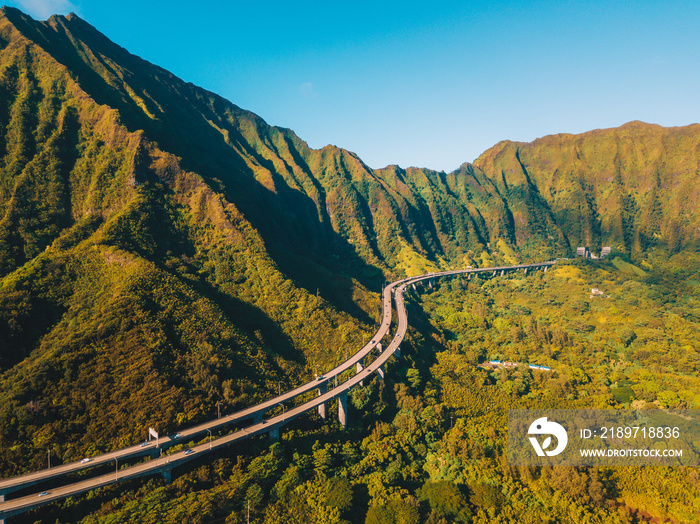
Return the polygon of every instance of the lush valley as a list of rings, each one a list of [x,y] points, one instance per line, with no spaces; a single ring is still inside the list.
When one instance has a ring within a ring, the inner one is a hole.
[[[250,503],[251,522],[441,523],[446,522],[695,522],[698,518],[699,479],[696,468],[659,468],[512,467],[507,460],[507,410],[525,408],[697,407],[698,378],[692,345],[700,326],[694,314],[698,298],[683,288],[687,285],[650,268],[644,277],[621,258],[609,262],[574,261],[526,276],[521,272],[491,279],[456,278],[411,292],[408,306],[413,326],[401,358],[392,362],[383,381],[376,378],[350,395],[350,427],[343,432],[334,420],[324,423],[316,415],[285,430],[279,443],[251,442],[235,456],[197,463],[168,486],[157,480],[106,489],[89,500],[65,504],[46,514],[47,521],[76,519],[86,523],[138,522],[246,522]],[[481,360],[499,358],[547,364],[553,371],[479,368]],[[591,284],[605,289],[608,296],[589,298]],[[638,355],[641,348],[655,351],[652,356]],[[684,363],[672,356],[683,353]],[[689,259],[671,261],[688,265]],[[697,278],[697,267],[689,279]]]
[[[513,407],[700,407],[698,201],[700,126],[665,128],[636,122],[614,129],[545,137],[530,144],[503,142],[451,173],[394,166],[373,170],[355,154],[331,145],[315,151],[290,130],[269,126],[261,118],[126,52],[75,15],[36,22],[15,9],[3,8],[0,17],[0,450],[0,476],[8,476],[45,467],[48,451],[58,464],[138,442],[152,425],[164,433],[215,416],[218,402],[229,412],[306,381],[366,343],[379,317],[379,291],[385,280],[447,268],[496,265],[572,256],[578,245],[615,247],[610,260],[561,262],[547,274],[512,274],[486,281],[456,279],[410,295],[411,330],[403,359],[390,365],[386,381],[375,380],[352,393],[349,431],[314,417],[294,423],[277,445],[259,439],[210,463],[195,463],[169,486],[156,479],[109,488],[16,518],[28,522],[245,522],[248,501],[254,522],[597,522],[698,521],[698,470],[510,468],[505,457],[507,410]],[[478,364],[492,357],[551,365],[552,373],[480,369]]]

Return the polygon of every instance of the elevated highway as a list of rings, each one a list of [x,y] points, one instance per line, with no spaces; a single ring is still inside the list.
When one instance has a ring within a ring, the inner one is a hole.
[[[121,481],[157,474],[169,480],[173,469],[205,454],[210,454],[243,439],[266,433],[276,439],[282,427],[308,411],[321,408],[325,416],[325,406],[331,400],[338,398],[338,416],[344,428],[347,423],[347,395],[350,390],[376,373],[383,377],[384,366],[393,355],[399,352],[408,327],[408,320],[403,296],[407,287],[437,278],[462,274],[481,274],[491,277],[517,270],[546,269],[556,263],[552,261],[533,264],[437,272],[398,280],[386,286],[382,293],[383,312],[380,327],[369,343],[344,362],[316,379],[264,402],[229,415],[180,431],[178,438],[168,437],[161,439],[161,447],[168,447],[200,436],[209,431],[253,417],[252,424],[227,435],[215,438],[206,443],[160,457],[106,474],[45,491],[4,501],[4,494],[89,467],[142,455],[154,454],[153,448],[144,450],[141,446],[134,446],[93,458],[87,463],[77,462],[0,481],[0,520],[24,512],[42,505]],[[315,389],[320,390],[317,397],[287,411],[268,419],[262,419],[263,414],[275,406]],[[396,332],[390,342],[373,361],[364,365],[364,359],[370,356],[389,330],[392,319],[392,296],[396,307],[398,322]],[[334,378],[354,367],[357,371],[353,377],[327,391],[325,386]]]
[[[222,417],[214,419],[198,425],[183,429],[171,435],[161,437],[156,448],[156,441],[140,444],[66,464],[6,479],[0,480],[0,502],[6,494],[66,475],[102,465],[149,455],[156,456],[169,447],[194,439],[227,426],[249,419],[260,422],[265,413],[276,406],[319,388],[323,388],[338,375],[357,366],[378,346],[389,331],[392,319],[392,308],[391,293],[382,292],[382,321],[378,330],[368,343],[344,362],[325,373],[320,377],[266,401]]]

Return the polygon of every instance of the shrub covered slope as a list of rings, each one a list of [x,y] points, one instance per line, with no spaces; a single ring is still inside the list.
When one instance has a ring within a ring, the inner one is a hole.
[[[356,154],[331,145],[315,151],[290,130],[267,125],[262,119],[127,52],[74,15],[37,22],[13,8],[0,13],[0,450],[0,474],[6,476],[43,467],[49,450],[54,464],[137,442],[151,425],[165,432],[215,415],[217,401],[230,411],[301,383],[365,343],[379,316],[378,291],[386,279],[452,267],[504,264],[572,255],[578,245],[615,247],[616,259],[598,266],[564,265],[547,276],[441,290],[422,299],[427,315],[411,316],[417,326],[395,383],[373,383],[353,394],[354,417],[364,417],[349,437],[312,421],[297,432],[315,432],[319,442],[313,449],[296,449],[293,442],[260,452],[253,444],[240,462],[223,459],[147,496],[138,486],[113,504],[79,507],[73,519],[96,509],[92,521],[142,520],[158,505],[162,522],[227,517],[240,522],[242,500],[253,500],[255,519],[273,521],[456,522],[531,514],[534,521],[564,519],[567,510],[627,523],[646,514],[683,521],[684,498],[697,478],[667,471],[663,490],[678,496],[670,506],[642,494],[651,481],[639,472],[609,476],[606,472],[576,470],[561,476],[510,470],[503,460],[505,412],[510,405],[615,405],[698,406],[697,308],[698,180],[700,125],[669,129],[636,122],[614,129],[545,137],[530,144],[503,142],[451,173],[394,166],[371,170]],[[549,379],[529,374],[489,374],[474,367],[480,360],[496,356],[554,364],[558,372]],[[586,293],[596,285],[612,297],[591,302]],[[554,493],[567,493],[547,514]]]

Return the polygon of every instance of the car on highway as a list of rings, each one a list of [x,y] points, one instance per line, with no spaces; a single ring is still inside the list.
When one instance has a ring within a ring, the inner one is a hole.
[[[91,461],[91,459],[89,458],[85,458],[81,460],[81,463],[87,463]]]
[[[38,497],[41,497],[46,496],[50,494],[50,492],[46,491],[40,493],[39,492]]]
[[[195,453],[195,451],[191,449],[187,449],[184,453],[186,455],[190,455],[194,453]]]
[[[176,433],[172,438],[174,439],[172,440],[178,439],[182,436],[181,435],[180,433]]]
[[[151,444],[151,442],[147,441],[146,441],[142,443],[141,442],[140,447],[145,447]]]

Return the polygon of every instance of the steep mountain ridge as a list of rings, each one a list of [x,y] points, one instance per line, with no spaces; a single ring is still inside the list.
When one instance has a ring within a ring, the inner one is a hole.
[[[52,18],[23,31],[39,42],[46,42],[45,50],[67,67],[73,77],[96,101],[118,110],[121,119],[130,131],[142,130],[151,141],[182,159],[183,166],[199,174],[238,208],[261,234],[279,262],[291,267],[290,254],[328,266],[333,272],[346,271],[354,258],[354,276],[370,275],[374,284],[382,278],[367,265],[392,268],[399,253],[427,262],[448,252],[484,249],[484,230],[480,238],[467,233],[468,244],[455,244],[453,238],[460,237],[459,230],[448,228],[442,239],[436,238],[436,231],[442,228],[421,199],[414,199],[417,187],[392,186],[382,180],[382,170],[375,172],[352,153],[333,146],[313,151],[290,130],[271,127],[254,114],[245,111],[215,95],[181,81],[172,75],[132,55],[110,42],[77,16]],[[392,227],[396,224],[416,224],[418,231]],[[22,22],[16,26],[33,25],[27,18],[13,13]],[[339,258],[344,260],[342,267],[333,262]]]
[[[384,278],[430,271],[446,266],[485,265],[570,255],[577,245],[611,245],[639,257],[649,248],[679,249],[696,246],[698,235],[698,126],[669,129],[639,123],[577,135],[552,135],[529,144],[504,141],[452,173],[394,166],[372,170],[355,154],[334,146],[313,150],[290,130],[267,125],[260,117],[127,52],[75,15],[37,22],[15,9],[3,8],[0,18],[0,396],[0,446],[11,451],[0,457],[0,470],[13,471],[11,462],[30,470],[39,466],[47,444],[63,442],[56,452],[66,460],[140,438],[148,425],[169,429],[211,415],[214,404],[223,399],[228,407],[241,406],[336,362],[366,339],[377,316],[377,294]]]
[[[522,202],[538,201],[565,233],[571,245],[588,245],[598,249],[603,245],[611,245],[638,256],[649,248],[661,247],[676,251],[684,247],[697,247],[700,236],[699,189],[697,184],[700,161],[700,125],[670,128],[634,121],[617,128],[591,131],[577,135],[561,134],[544,137],[529,144],[503,141],[484,153],[475,161],[475,165],[485,172],[507,199],[524,224],[531,225],[538,215]]]
[[[326,366],[336,361],[342,347],[357,347],[368,334],[366,307],[375,310],[365,289],[346,278],[339,278],[338,307],[302,288],[282,272],[268,253],[260,235],[235,206],[204,182],[201,176],[182,167],[180,159],[162,150],[140,130],[126,129],[120,111],[94,101],[67,68],[15,28],[23,24],[45,27],[8,8],[0,22],[0,36],[4,43],[0,60],[2,134],[0,253],[2,284],[0,290],[0,384],[3,456],[1,467],[6,471],[12,462],[30,470],[41,465],[34,450],[50,444],[65,459],[77,456],[89,448],[106,449],[141,437],[146,423],[165,430],[209,415],[218,399],[227,406],[246,405],[277,387],[276,379],[303,380],[305,366]],[[348,302],[354,314],[341,310]]]

